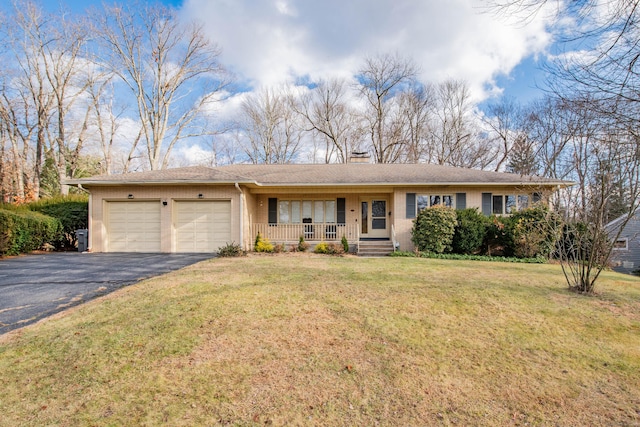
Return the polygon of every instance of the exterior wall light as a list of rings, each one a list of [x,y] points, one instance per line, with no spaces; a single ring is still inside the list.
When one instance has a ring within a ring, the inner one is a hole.
[[[128,199],[133,199],[134,198],[133,194],[128,194]]]
[[[201,199],[205,198],[204,197],[203,194],[199,193],[201,194],[198,194],[198,198]]]

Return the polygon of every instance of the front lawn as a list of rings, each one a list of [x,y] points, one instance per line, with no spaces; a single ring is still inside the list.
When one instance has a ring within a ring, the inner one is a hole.
[[[0,402],[0,426],[34,425],[97,426],[136,425],[206,426],[219,425],[555,425],[640,425],[640,279],[604,272],[595,297],[568,293],[559,266],[405,258],[364,259],[291,254],[211,260],[121,290],[40,323],[0,337],[0,369],[3,387]]]

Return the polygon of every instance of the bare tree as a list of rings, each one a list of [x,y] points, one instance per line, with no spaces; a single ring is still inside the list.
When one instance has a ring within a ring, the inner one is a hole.
[[[403,92],[399,96],[399,100],[400,114],[404,121],[404,160],[409,163],[418,163],[422,161],[428,161],[427,154],[428,151],[427,142],[428,135],[430,131],[429,126],[430,125],[429,118],[434,106],[434,90],[432,85],[428,85],[416,84],[411,88]]]
[[[430,118],[428,141],[428,156],[430,162],[445,165],[485,169],[493,158],[491,154],[490,141],[479,137],[473,111],[473,106],[471,102],[469,89],[464,82],[455,80],[448,80],[436,86],[435,91],[435,98]]]
[[[21,114],[12,114],[14,135],[19,134],[24,144],[23,149],[33,153],[33,160],[30,166],[33,172],[24,191],[24,199],[38,198],[40,193],[40,180],[44,158],[44,152],[47,145],[47,133],[55,103],[55,96],[48,81],[46,66],[43,60],[44,49],[51,40],[48,33],[52,18],[46,15],[32,2],[14,3],[12,18],[3,27],[6,31],[4,38],[6,51],[14,68],[10,72],[11,77],[3,87],[3,91],[9,94],[5,96],[6,106],[11,105],[14,101],[20,103]],[[35,138],[33,147],[30,146],[33,131]]]
[[[556,252],[570,289],[580,292],[591,293],[600,274],[607,265],[615,241],[637,207],[640,196],[640,141],[633,126],[619,121],[615,112],[616,105],[593,105],[605,101],[591,97],[569,100],[547,100],[532,116],[535,121],[528,138],[539,138],[538,160],[547,176],[573,181],[575,185],[561,191],[555,202],[556,211],[563,213],[562,232]],[[612,218],[621,215],[614,228],[606,227]],[[602,114],[608,110],[615,114]]]
[[[84,92],[85,83],[83,74],[82,55],[86,39],[86,26],[79,20],[70,18],[64,12],[54,15],[46,13],[32,1],[16,1],[13,5],[11,20],[3,27],[6,31],[4,37],[6,52],[11,58],[12,69],[8,70],[8,76],[2,89],[7,113],[11,116],[11,135],[20,139],[24,149],[33,155],[32,167],[33,173],[29,184],[28,197],[36,198],[40,195],[43,163],[46,157],[56,171],[56,176],[48,184],[47,192],[67,192],[67,187],[59,185],[73,170],[81,151],[86,134],[82,122],[73,138],[69,138],[69,131],[74,126],[67,121],[75,114],[76,102]],[[13,158],[27,162],[27,156]],[[19,199],[24,190],[19,184]],[[80,122],[87,115],[80,113]],[[16,168],[17,174],[26,165]],[[16,108],[22,111],[16,115]]]
[[[239,131],[238,136],[239,142],[245,146],[245,151],[250,160],[254,163],[278,164],[289,163],[295,160],[301,145],[302,131],[300,124],[296,122],[297,116],[291,107],[291,95],[287,87],[280,88],[265,88],[254,94],[249,95],[242,105],[243,116],[238,125]]]
[[[322,80],[309,92],[301,97],[300,101],[293,104],[294,109],[302,116],[307,125],[306,130],[313,132],[315,137],[319,138],[325,143],[324,150],[324,163],[330,163],[335,161],[346,164],[352,151],[357,151],[361,129],[358,119],[349,102],[347,91],[348,87],[345,79],[331,79],[329,80]]]
[[[102,64],[116,75],[134,97],[136,114],[141,126],[141,133],[151,170],[163,168],[168,165],[172,149],[178,141],[189,137],[200,136],[211,132],[197,121],[211,104],[219,99],[227,82],[226,75],[218,60],[221,51],[207,39],[200,25],[193,23],[185,24],[179,21],[175,10],[167,7],[137,3],[129,6],[107,6],[104,12],[93,18],[97,23],[96,31],[103,45]]]
[[[376,163],[392,163],[400,159],[403,153],[404,144],[403,133],[400,127],[404,124],[398,117],[400,113],[397,101],[397,96],[413,84],[418,72],[417,68],[413,62],[398,55],[383,54],[365,59],[363,67],[359,71],[357,76],[359,93],[366,101],[366,108],[364,115]]]
[[[102,158],[100,163],[101,169],[101,173],[110,175],[112,171],[113,153],[116,134],[118,127],[118,114],[114,112],[114,100],[111,92],[106,90],[112,86],[113,75],[101,74],[90,78],[87,90],[93,114],[91,125],[95,128]]]
[[[623,99],[627,102],[627,107],[640,102],[640,71],[638,61],[640,57],[640,46],[637,41],[640,36],[640,0],[590,0],[576,1],[548,0],[492,0],[492,9],[499,14],[520,14],[525,20],[544,11],[551,11],[551,18],[556,18],[554,23],[565,22],[573,22],[572,26],[564,25],[550,26],[550,28],[561,28],[563,33],[557,35],[557,43],[565,43],[568,55],[555,55],[555,62],[549,70],[552,80],[552,86],[555,91],[573,98],[598,95],[600,99],[609,101]],[[617,109],[605,112],[610,115],[616,113],[626,116],[624,111]],[[608,103],[599,103],[592,106],[609,105]]]
[[[65,14],[61,14],[53,25],[48,25],[46,34],[38,33],[39,39],[35,40],[43,64],[46,77],[54,97],[55,109],[55,136],[50,142],[49,151],[53,157],[57,169],[60,191],[63,195],[68,193],[68,186],[61,184],[67,176],[67,169],[72,177],[86,135],[87,105],[80,124],[78,134],[73,143],[67,136],[67,125],[66,120],[79,97],[83,94],[87,84],[85,76],[82,71],[87,64],[80,56],[85,45],[87,34],[86,25],[66,18]],[[25,18],[32,20],[36,19],[33,14]]]
[[[487,105],[487,114],[483,116],[483,121],[488,128],[497,143],[495,149],[495,171],[501,171],[511,154],[512,149],[517,141],[518,145],[518,154],[523,153],[523,149],[529,149],[526,144],[527,139],[524,135],[527,115],[521,106],[513,99],[502,99],[501,101]]]
[[[559,42],[565,42],[567,54],[555,56],[555,61],[548,67],[549,85],[561,102],[572,107],[563,109],[577,116],[570,131],[566,132],[570,156],[562,155],[567,150],[557,151],[554,147],[553,164],[557,164],[556,159],[572,160],[578,184],[580,221],[575,220],[568,223],[577,236],[577,248],[561,255],[568,266],[577,266],[567,278],[570,288],[591,293],[601,270],[599,266],[606,263],[611,252],[611,240],[616,238],[616,230],[604,230],[603,222],[611,216],[613,195],[617,197],[617,210],[623,214],[617,225],[620,231],[635,214],[640,194],[636,192],[640,165],[636,132],[640,124],[640,73],[638,61],[640,57],[640,0],[592,0],[569,2],[557,0],[493,0],[494,10],[502,13],[523,12],[525,19],[545,10],[552,9],[557,21],[574,22],[573,26],[556,26],[563,29]]]
[[[583,293],[592,293],[601,273],[607,265],[615,242],[626,225],[633,217],[627,213],[637,210],[640,196],[640,148],[640,141],[631,133],[619,130],[613,134],[605,133],[583,142],[582,152],[588,159],[576,157],[577,168],[589,167],[586,174],[582,169],[580,175],[587,182],[581,183],[583,200],[581,204],[582,210],[577,208],[565,222],[563,236],[558,245],[558,255],[570,289]],[[616,191],[620,184],[621,179],[628,195],[627,206],[622,207],[623,214],[614,226],[608,226],[612,204]]]

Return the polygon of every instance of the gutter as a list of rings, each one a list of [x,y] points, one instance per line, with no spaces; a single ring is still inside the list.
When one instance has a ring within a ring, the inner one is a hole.
[[[239,191],[240,195],[239,211],[240,211],[240,245],[244,250],[244,242],[243,238],[244,226],[244,194],[240,187],[238,182],[234,183],[235,188]]]

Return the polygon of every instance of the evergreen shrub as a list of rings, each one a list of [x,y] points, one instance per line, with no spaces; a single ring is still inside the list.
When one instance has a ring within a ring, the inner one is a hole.
[[[456,223],[456,213],[453,209],[442,206],[435,206],[422,210],[414,221],[414,225],[412,231],[412,241],[418,250],[424,252],[442,253],[451,249]]]

